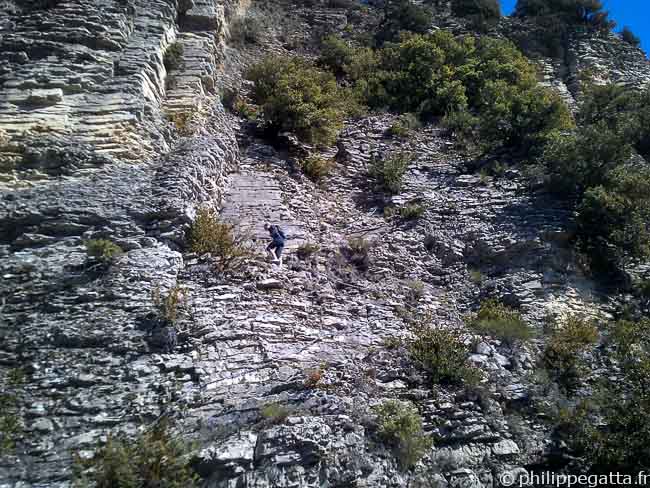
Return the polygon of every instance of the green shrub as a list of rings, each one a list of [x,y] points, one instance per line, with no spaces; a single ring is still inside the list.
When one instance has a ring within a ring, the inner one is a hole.
[[[93,458],[85,461],[77,456],[75,463],[75,486],[92,486],[99,488],[127,487],[132,488],[150,488],[164,486],[170,488],[188,488],[198,486],[199,477],[193,472],[189,465],[190,446],[172,435],[168,421],[164,418],[134,439],[123,437],[109,436],[105,445],[98,449]]]
[[[567,390],[571,391],[578,385],[583,373],[583,369],[580,359],[580,354],[598,341],[598,330],[593,324],[579,317],[571,316],[556,330],[550,338],[544,350],[542,357],[542,364],[548,371],[551,378]]]
[[[492,336],[502,341],[507,344],[511,345],[517,341],[525,341],[530,339],[533,335],[533,331],[525,322],[519,312],[504,305],[494,300],[487,300],[482,302],[476,315],[470,318],[468,325],[478,332],[479,334]]]
[[[362,271],[367,271],[370,263],[369,252],[371,246],[370,242],[362,237],[348,239],[347,246],[342,246],[341,251],[348,262],[359,270]]]
[[[608,31],[614,28],[615,22],[608,18],[608,13],[603,10],[603,3],[599,0],[518,0],[516,11],[517,15],[521,16],[536,17],[551,17],[557,22],[566,23],[572,25],[583,25]]]
[[[646,258],[650,256],[650,231],[648,227],[650,220],[650,169],[638,168],[620,167],[610,173],[606,185],[596,186],[586,191],[578,208],[577,223],[580,249],[589,254],[594,271],[608,272],[619,263],[622,263],[631,258]]]
[[[475,284],[479,285],[483,283],[484,279],[483,273],[479,270],[474,269],[476,270],[470,270],[469,273],[470,281],[471,281]]]
[[[121,247],[107,239],[92,239],[84,242],[86,249],[87,256],[95,261],[104,264],[110,264],[118,256],[124,252]]]
[[[418,128],[422,125],[416,115],[409,113],[400,115],[398,119],[392,124],[388,130],[389,134],[396,137],[405,137],[413,130]]]
[[[420,322],[413,329],[415,337],[409,344],[409,351],[412,357],[429,375],[433,383],[452,384],[474,384],[479,381],[480,373],[468,363],[469,347],[463,342],[461,331],[454,329],[447,329],[435,328]]]
[[[480,121],[478,117],[465,110],[461,110],[457,111],[454,111],[445,115],[441,122],[442,126],[449,130],[454,137],[463,142],[474,142],[477,135],[477,131]]]
[[[356,88],[358,93],[364,93],[368,104],[375,108],[387,107],[397,111],[408,111],[427,116],[446,116],[446,124],[464,136],[478,130],[487,149],[502,145],[528,150],[544,141],[547,136],[555,131],[571,127],[573,123],[570,112],[554,92],[538,86],[535,68],[510,42],[482,37],[477,41],[470,37],[456,38],[446,31],[440,30],[427,35],[415,35],[404,39],[398,44],[389,44],[378,52],[379,63],[362,88]]]
[[[333,160],[315,155],[310,155],[301,162],[301,168],[304,174],[310,179],[315,182],[321,181],[324,177],[328,176],[334,164]]]
[[[584,472],[599,473],[619,472],[624,473],[635,473],[650,470],[650,449],[647,440],[650,435],[650,425],[647,420],[650,415],[650,321],[644,319],[638,322],[620,321],[613,325],[611,333],[612,342],[615,347],[612,358],[609,353],[604,359],[605,361],[616,360],[620,367],[620,372],[602,380],[595,394],[572,411],[568,419],[557,426],[556,435],[572,449],[571,453],[584,461]]]
[[[239,270],[252,255],[252,251],[248,236],[236,231],[233,225],[221,221],[207,209],[198,210],[197,216],[188,233],[189,250],[198,254],[210,254],[216,261],[217,267],[220,272],[227,272]]]
[[[401,217],[405,220],[416,220],[422,217],[426,209],[423,205],[416,203],[410,203],[402,207],[401,207],[399,212]]]
[[[19,398],[20,392],[26,381],[26,371],[22,368],[12,368],[6,371],[6,375],[1,383],[2,389],[0,393],[0,457],[13,453],[15,449],[17,440],[24,436],[24,431],[23,420],[20,411],[20,403]]]
[[[270,56],[255,65],[248,71],[247,76],[254,84],[253,91],[254,101],[261,106],[264,119],[272,130],[277,132],[285,130],[294,132],[301,139],[309,143],[328,145],[333,144],[347,114],[351,113],[356,105],[350,93],[338,86],[333,75],[320,70],[304,59]]]
[[[395,400],[386,400],[375,409],[378,417],[378,433],[381,439],[394,449],[401,464],[404,468],[408,468],[416,464],[432,446],[432,439],[425,435],[422,428],[422,420],[415,406],[408,402],[403,402]]]
[[[398,40],[401,32],[424,33],[431,28],[432,23],[432,16],[429,10],[425,8],[414,4],[407,0],[386,0],[384,8],[383,18],[375,35],[375,40],[377,44],[381,46],[386,42],[393,42]]]
[[[398,194],[401,190],[404,175],[412,158],[409,153],[394,153],[385,157],[373,157],[370,164],[369,171],[369,175],[374,181],[378,189],[387,193],[394,194]]]
[[[607,12],[603,11],[603,4],[598,0],[518,0],[515,15],[528,17],[536,24],[537,28],[531,30],[543,47],[542,54],[560,57],[564,55],[564,51],[571,33],[578,29],[582,30],[586,29],[607,32],[614,28],[616,23],[609,18]]]
[[[174,324],[178,317],[179,308],[185,303],[186,297],[186,291],[178,285],[174,285],[166,294],[163,294],[158,286],[153,289],[152,294],[152,300],[160,318],[170,324]]]
[[[168,46],[164,54],[163,58],[163,62],[166,69],[168,71],[174,70],[180,67],[182,60],[184,52],[183,45],[179,42],[174,42]]]
[[[260,413],[266,424],[274,425],[283,423],[289,415],[289,410],[284,406],[278,403],[270,403],[263,406]]]
[[[356,81],[368,79],[374,71],[377,65],[378,61],[375,51],[367,47],[355,47],[352,43],[334,35],[329,35],[322,42],[318,61],[319,65],[329,70],[339,77],[345,77],[352,81]]]
[[[465,17],[471,20],[474,26],[480,30],[484,30],[491,25],[494,25],[500,19],[501,15],[499,0],[452,0],[452,13],[457,16],[461,17]]]
[[[258,108],[249,103],[242,97],[238,96],[234,101],[232,107],[232,112],[250,121],[253,121],[257,119],[259,114]]]
[[[418,280],[411,280],[406,282],[407,288],[407,297],[409,301],[413,302],[417,302],[424,297],[425,289],[425,285],[422,281]]]
[[[631,45],[635,47],[639,47],[641,43],[641,39],[637,36],[634,33],[628,26],[624,26],[621,32],[621,38],[626,42]]]

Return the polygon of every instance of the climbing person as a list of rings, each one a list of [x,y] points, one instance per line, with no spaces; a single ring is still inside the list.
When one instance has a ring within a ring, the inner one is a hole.
[[[272,242],[267,246],[266,250],[273,262],[278,263],[281,268],[282,264],[282,254],[286,239],[287,239],[284,233],[278,225],[271,225],[267,223],[264,226],[265,230],[267,230],[272,240]]]

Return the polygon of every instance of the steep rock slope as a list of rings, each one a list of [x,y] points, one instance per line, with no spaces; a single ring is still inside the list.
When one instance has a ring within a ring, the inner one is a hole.
[[[225,112],[209,94],[214,85],[240,83],[241,68],[264,53],[307,44],[312,30],[346,28],[345,9],[279,4],[250,14],[274,20],[263,45],[219,48],[227,25],[223,12],[238,6],[195,1],[179,5],[161,2],[100,4],[58,2],[47,12],[9,7],[12,16],[3,24],[2,53],[14,65],[2,74],[0,124],[8,139],[2,154],[7,186],[0,203],[2,306],[0,370],[25,367],[29,376],[18,397],[25,430],[14,453],[0,460],[0,484],[8,486],[69,486],[73,451],[87,458],[110,431],[132,433],[164,413],[175,418],[178,434],[198,442],[194,460],[208,487],[361,486],[499,486],[499,477],[542,461],[553,443],[543,416],[528,415],[527,407],[540,390],[533,380],[541,339],[513,346],[467,333],[473,360],[487,377],[479,390],[432,386],[393,339],[411,335],[406,308],[442,327],[463,327],[463,317],[482,296],[496,296],[518,307],[539,332],[546,316],[609,309],[608,299],[578,270],[566,237],[574,215],[565,205],[529,192],[521,175],[512,169],[502,178],[466,174],[470,162],[441,129],[426,126],[405,141],[386,134],[395,117],[383,114],[348,123],[331,155],[337,155],[337,166],[319,187],[295,171],[295,157],[252,134],[248,123]],[[264,220],[281,221],[293,239],[282,271],[258,258],[249,261],[244,271],[228,279],[218,276],[206,258],[182,252],[183,233],[199,205],[222,206],[224,218],[250,229],[261,251]],[[377,435],[373,407],[392,397],[415,402],[435,443],[415,469],[405,471]],[[394,203],[418,202],[427,209],[417,224],[384,219],[368,196],[367,166],[373,155],[404,149],[417,156],[409,167],[403,191]],[[151,328],[152,292],[184,289],[175,348]],[[579,49],[593,49],[592,61],[632,84],[648,66],[637,56],[621,70],[608,52],[619,48],[616,40],[576,43],[576,59],[587,62]],[[83,240],[108,237],[125,250],[103,275],[87,268]],[[40,23],[55,23],[58,14],[69,23],[48,41],[66,54],[36,64],[27,46],[42,43]],[[83,78],[89,60],[77,52],[89,53],[102,76],[81,84],[81,93],[56,92],[59,63],[73,59],[64,74]],[[357,270],[342,257],[349,239],[362,236],[370,242],[368,271]],[[183,44],[183,62],[167,87],[162,54],[174,40]],[[189,107],[200,115],[188,121],[194,135],[177,138],[162,114],[186,113]],[[280,421],[262,415],[266,405],[282,405],[288,418]],[[300,259],[293,250],[305,241],[319,249]],[[549,82],[560,87],[568,77],[549,74]],[[421,281],[423,290],[414,297],[410,283]],[[36,71],[51,74],[29,82]]]

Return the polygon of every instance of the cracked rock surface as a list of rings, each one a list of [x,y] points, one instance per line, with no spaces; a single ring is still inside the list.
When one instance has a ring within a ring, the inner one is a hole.
[[[345,29],[349,15],[344,8],[273,4],[278,18],[245,2],[145,0],[61,0],[45,11],[30,7],[33,2],[6,1],[0,9],[0,121],[0,374],[24,367],[28,377],[17,398],[24,431],[13,454],[0,458],[0,487],[69,487],[73,453],[89,457],[110,432],[132,434],[165,413],[175,419],[175,433],[196,443],[192,462],[208,487],[497,487],[499,477],[543,461],[553,445],[547,418],[527,413],[532,397],[539,394],[534,377],[543,334],[524,344],[510,345],[471,333],[463,321],[484,297],[495,297],[517,308],[540,334],[549,315],[609,313],[613,301],[581,273],[569,244],[573,215],[570,206],[528,188],[524,176],[513,168],[498,177],[475,174],[472,161],[438,125],[428,125],[401,139],[387,135],[396,116],[379,113],[347,122],[336,145],[320,152],[337,163],[318,185],[301,174],[287,142],[262,140],[247,122],[223,110],[214,87],[241,85],[241,71],[266,51],[283,52],[288,44],[309,41],[312,29]],[[477,389],[431,385],[397,340],[411,337],[410,314],[426,317],[438,327],[460,327],[471,350],[470,361],[484,372],[484,379]],[[614,38],[584,39],[573,44],[566,60],[541,60],[545,81],[575,104],[576,95],[571,82],[583,68],[601,66],[608,79],[643,85],[650,77],[647,63]],[[185,233],[201,207],[213,208],[225,220],[247,231],[257,250],[239,271],[226,277],[216,272],[211,259],[186,251]],[[374,407],[388,399],[409,400],[417,407],[433,445],[412,469],[402,469],[392,450],[379,440]],[[379,197],[372,192],[367,170],[372,157],[397,151],[413,153],[400,195]],[[227,39],[228,21],[247,10],[289,24],[291,33],[280,43],[280,22],[270,28],[268,44],[237,47]],[[174,331],[156,328],[154,296],[178,287],[184,296]],[[282,268],[264,260],[265,222],[279,223],[289,236]],[[84,244],[88,239],[109,239],[124,250],[108,267],[88,260]],[[421,204],[424,215],[414,222],[382,215],[383,205]],[[357,237],[369,242],[367,269],[357,268],[346,257],[350,241]],[[183,45],[181,63],[167,74],[162,55],[174,41]],[[280,405],[285,415],[278,421],[262,414],[267,405]],[[182,128],[166,117],[191,110],[192,116]],[[446,16],[438,25],[463,30],[463,24]],[[516,31],[516,20],[504,19],[499,29]],[[421,283],[422,292],[413,296],[412,283]]]

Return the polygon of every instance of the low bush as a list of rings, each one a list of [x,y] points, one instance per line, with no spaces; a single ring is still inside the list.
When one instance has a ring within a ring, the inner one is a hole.
[[[301,139],[309,143],[324,145],[330,145],[334,143],[345,117],[352,112],[357,105],[350,92],[338,86],[333,75],[320,70],[304,59],[293,57],[270,56],[255,65],[248,71],[247,76],[253,83],[253,99],[261,108],[264,119],[271,130],[276,132],[285,131],[292,131]]]
[[[109,436],[105,445],[98,449],[91,459],[82,459],[76,456],[74,469],[76,486],[92,486],[99,488],[127,487],[132,488],[150,488],[164,486],[170,488],[187,488],[199,486],[199,477],[193,471],[189,465],[190,446],[172,434],[169,421],[164,418],[133,439],[119,436]]]
[[[233,102],[232,107],[232,112],[237,115],[242,117],[250,121],[254,121],[258,119],[259,111],[257,107],[249,103],[242,97],[238,95]]]
[[[579,25],[587,26],[596,29],[609,31],[614,28],[616,24],[608,16],[608,12],[604,11],[603,3],[599,0],[519,0],[516,9],[516,14],[520,16],[524,16],[536,18],[551,18],[558,22],[567,24],[572,26]]]
[[[605,361],[615,361],[621,366],[617,373],[602,379],[594,394],[571,411],[567,419],[556,426],[556,435],[570,447],[572,455],[583,462],[582,472],[599,473],[636,473],[650,470],[650,449],[647,440],[650,435],[650,425],[647,420],[650,415],[650,321],[644,319],[638,322],[620,321],[614,324],[611,330],[611,342],[614,347],[607,350]]]
[[[109,240],[105,239],[91,239],[84,242],[87,256],[92,260],[102,264],[111,264],[115,258],[124,252],[121,247]]]
[[[476,384],[480,379],[480,372],[468,363],[469,348],[462,339],[462,332],[456,329],[448,329],[436,328],[424,323],[420,322],[414,326],[413,332],[415,337],[409,344],[408,348],[411,356],[428,374],[434,384],[460,384],[465,383],[469,385]]]
[[[416,203],[410,203],[400,208],[399,213],[403,220],[416,220],[422,217],[427,209],[423,205]]]
[[[621,38],[626,42],[631,45],[638,48],[641,44],[641,39],[636,35],[634,33],[628,26],[624,26],[621,32]]]
[[[491,299],[482,302],[477,313],[469,319],[468,325],[480,334],[490,336],[500,340],[509,345],[513,344],[517,341],[525,341],[530,339],[533,335],[533,331],[526,323],[519,312],[498,302],[498,301]]]
[[[402,115],[392,124],[388,130],[389,135],[397,137],[405,137],[413,130],[418,128],[422,125],[420,121],[415,114],[408,113]]]
[[[580,249],[589,255],[594,272],[607,273],[628,260],[650,257],[650,230],[648,226],[650,219],[650,170],[646,168],[637,168],[621,167],[609,173],[607,184],[589,188],[584,194],[582,200],[578,207],[577,223]]]
[[[186,297],[186,291],[177,284],[166,293],[162,293],[160,287],[154,287],[152,294],[152,300],[159,316],[162,320],[169,324],[174,324],[178,318],[179,308],[185,303]]]
[[[407,299],[412,302],[417,302],[424,297],[425,289],[425,285],[422,281],[418,280],[411,280],[406,282],[407,290]]]
[[[378,426],[378,433],[381,439],[394,449],[400,463],[404,468],[408,468],[416,464],[427,452],[431,448],[433,443],[431,438],[423,433],[422,420],[415,406],[409,402],[403,402],[395,400],[388,400],[376,407]]]
[[[225,273],[238,270],[244,265],[247,259],[251,258],[253,253],[248,236],[236,230],[233,225],[221,221],[207,209],[198,210],[197,216],[188,233],[189,250],[198,254],[209,254],[215,259],[218,271]]]
[[[482,31],[497,23],[501,16],[499,0],[452,0],[451,4],[453,14],[460,17],[464,17],[470,19],[474,27]]]
[[[183,45],[179,42],[174,42],[168,46],[163,56],[163,63],[167,71],[171,71],[179,68],[182,62],[184,51]]]
[[[397,41],[403,32],[424,33],[428,31],[432,25],[432,14],[427,8],[417,5],[407,0],[386,0],[384,4],[384,10],[382,20],[375,35],[375,42],[380,46],[387,42],[392,42]]]
[[[637,92],[613,85],[599,86],[587,81],[584,99],[577,117],[582,127],[568,134],[556,134],[551,137],[541,157],[547,175],[550,189],[575,198],[577,202],[577,235],[580,250],[588,256],[593,271],[612,276],[628,261],[648,257],[648,234],[645,224],[650,214],[650,197],[647,186],[647,179],[650,173],[645,166],[631,163],[633,148],[647,158],[650,154],[650,91]]]
[[[334,164],[333,160],[316,155],[311,155],[301,161],[301,168],[304,174],[311,180],[315,182],[320,182],[327,176],[328,176]]]
[[[401,190],[404,175],[411,161],[412,157],[409,153],[394,153],[384,157],[373,157],[370,164],[369,171],[369,176],[374,180],[376,188],[390,194],[398,194]]]
[[[289,415],[289,410],[284,406],[278,403],[270,403],[263,406],[260,413],[266,424],[273,425],[280,424],[284,422]]]
[[[324,367],[319,367],[317,368],[310,368],[305,371],[305,379],[304,384],[306,388],[316,388],[321,381],[324,373]]]
[[[352,238],[348,240],[347,245],[341,247],[341,252],[347,261],[358,270],[364,272],[368,270],[370,262],[369,251],[371,246],[370,242],[360,236],[359,238]]]
[[[556,382],[567,391],[571,391],[579,385],[584,370],[579,356],[596,343],[599,337],[597,329],[594,324],[579,317],[571,316],[562,323],[551,336],[543,352],[542,359],[542,364],[549,373],[552,380]]]
[[[529,17],[537,27],[530,30],[539,39],[534,39],[542,45],[542,54],[559,57],[563,56],[571,34],[578,29],[608,32],[614,28],[616,23],[610,19],[607,12],[603,10],[603,3],[599,0],[518,0],[515,15]]]

